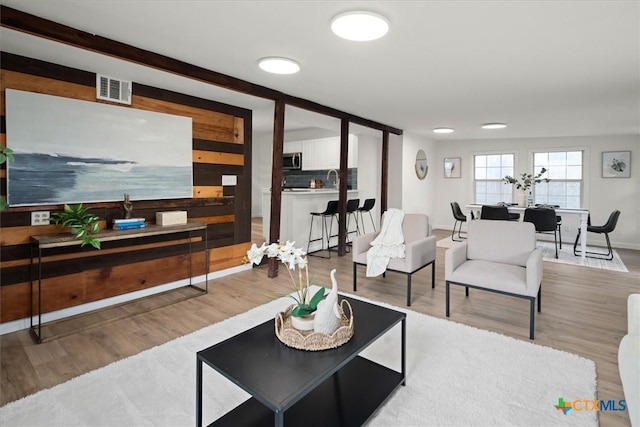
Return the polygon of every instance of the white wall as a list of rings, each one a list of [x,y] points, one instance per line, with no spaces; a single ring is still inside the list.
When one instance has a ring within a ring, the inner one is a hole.
[[[436,142],[421,136],[404,133],[403,138],[402,197],[402,208],[405,212],[416,213],[424,213],[428,215],[432,224],[436,210],[437,156],[437,146]],[[415,170],[416,155],[421,148],[427,156],[428,174],[422,181],[417,176]]]
[[[272,132],[266,133],[254,133],[252,140],[252,206],[252,217],[262,217],[262,189],[266,188],[270,188],[271,184],[272,168],[272,158],[273,136]]]
[[[583,207],[590,210],[593,225],[603,225],[612,211],[616,209],[622,211],[616,230],[610,236],[613,246],[624,248],[640,249],[640,135],[619,135],[612,136],[560,137],[492,140],[457,140],[439,142],[437,146],[437,190],[434,227],[438,228],[451,229],[454,223],[449,202],[457,201],[463,206],[473,202],[473,155],[478,154],[508,152],[515,152],[516,160],[515,175],[531,171],[533,151],[584,150]],[[602,178],[602,155],[603,151],[631,151],[631,178]],[[463,160],[461,166],[462,176],[458,179],[444,179],[443,162],[444,157],[459,157]],[[577,218],[563,218],[563,224],[568,230],[563,227],[563,241],[572,242],[577,232],[578,224]],[[602,245],[605,241],[593,233],[588,234],[589,243]]]

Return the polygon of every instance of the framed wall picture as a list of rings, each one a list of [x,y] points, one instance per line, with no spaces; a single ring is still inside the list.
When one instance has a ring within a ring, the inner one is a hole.
[[[602,152],[602,178],[630,178],[631,156],[631,151],[618,151],[616,152]]]
[[[444,158],[444,178],[461,178],[461,158],[456,157],[454,158]]]

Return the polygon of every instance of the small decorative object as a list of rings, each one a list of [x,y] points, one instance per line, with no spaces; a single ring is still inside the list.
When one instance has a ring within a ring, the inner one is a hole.
[[[415,168],[416,176],[422,181],[427,175],[428,171],[427,158],[425,153],[422,149],[418,150],[416,157]]]
[[[81,246],[90,245],[97,249],[101,249],[101,243],[92,236],[100,231],[100,224],[101,218],[90,213],[81,203],[76,206],[72,206],[65,204],[62,212],[51,213],[50,222],[69,227],[71,231],[78,239],[82,239]]]
[[[330,274],[332,285],[332,289],[325,299],[319,302],[315,315],[313,326],[314,332],[327,334],[331,335],[339,328],[342,315],[339,308],[338,303],[337,282],[335,278],[336,269],[333,269]]]
[[[287,241],[285,245],[274,243],[267,245],[264,242],[260,248],[253,244],[243,261],[258,265],[266,254],[270,258],[277,258],[288,267],[287,270],[290,276],[295,289],[295,294],[287,295],[297,303],[291,311],[291,316],[296,317],[301,317],[309,315],[315,312],[319,303],[324,296],[325,288],[320,288],[311,298],[309,275],[307,264],[306,252],[300,248],[294,248],[294,242]],[[298,268],[297,280],[292,272]],[[302,270],[306,271],[304,276]]]
[[[340,314],[340,321],[337,330],[331,334],[322,333],[313,331],[301,331],[291,326],[291,314],[292,306],[285,312],[278,313],[275,319],[275,332],[277,337],[281,342],[289,347],[301,350],[314,351],[326,350],[336,348],[348,342],[354,336],[354,319],[352,309],[348,301],[344,299],[340,302],[339,310]],[[348,318],[345,312],[345,307],[349,314]]]
[[[163,226],[173,225],[186,224],[187,222],[187,211],[166,211],[162,212],[156,212],[156,224]]]
[[[123,208],[125,213],[124,219],[128,219],[132,218],[133,206],[130,200],[130,198],[129,194],[125,193],[124,194]]]
[[[461,158],[458,157],[454,158],[444,158],[444,178],[461,178]]]
[[[620,152],[602,152],[602,165],[603,167],[602,178],[630,178],[631,156],[631,151],[622,151]]]

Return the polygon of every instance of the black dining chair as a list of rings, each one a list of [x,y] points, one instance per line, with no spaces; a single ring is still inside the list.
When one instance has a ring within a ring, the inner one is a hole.
[[[459,202],[450,202],[451,207],[453,215],[455,220],[451,238],[454,241],[461,241],[467,237],[461,236],[461,231],[462,223],[466,222],[467,220],[458,203]],[[458,240],[454,237],[456,229],[459,221],[458,236]]]
[[[481,210],[481,214],[480,219],[497,220],[507,220],[518,221],[521,215],[514,213],[509,213],[507,206],[499,205],[483,205]]]
[[[538,207],[530,208],[525,209],[523,221],[533,223],[537,233],[554,234],[555,252],[555,258],[558,259],[558,251],[557,220],[555,210],[550,208]]]
[[[614,210],[610,215],[606,223],[601,226],[591,226],[590,214],[588,217],[587,226],[587,232],[591,232],[599,234],[604,234],[606,240],[608,252],[606,253],[585,251],[585,256],[598,259],[611,260],[613,259],[613,253],[610,241],[609,234],[614,231],[618,221],[621,212],[618,210]],[[574,255],[578,256],[583,253],[576,248],[581,235],[581,229],[579,229],[573,248]]]
[[[560,215],[556,215],[557,228],[558,232],[558,241],[559,249],[562,249],[562,241],[561,232],[562,222],[562,218]],[[535,207],[539,207],[555,209],[560,207],[559,205],[537,204],[536,203]]]

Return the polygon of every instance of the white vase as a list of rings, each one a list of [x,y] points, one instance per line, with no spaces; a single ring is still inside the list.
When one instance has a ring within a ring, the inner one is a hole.
[[[527,201],[526,192],[523,190],[517,190],[515,196],[515,201],[519,207],[526,207],[527,205]]]
[[[291,323],[294,328],[303,331],[314,330],[314,314],[310,314],[302,317],[291,316]]]

